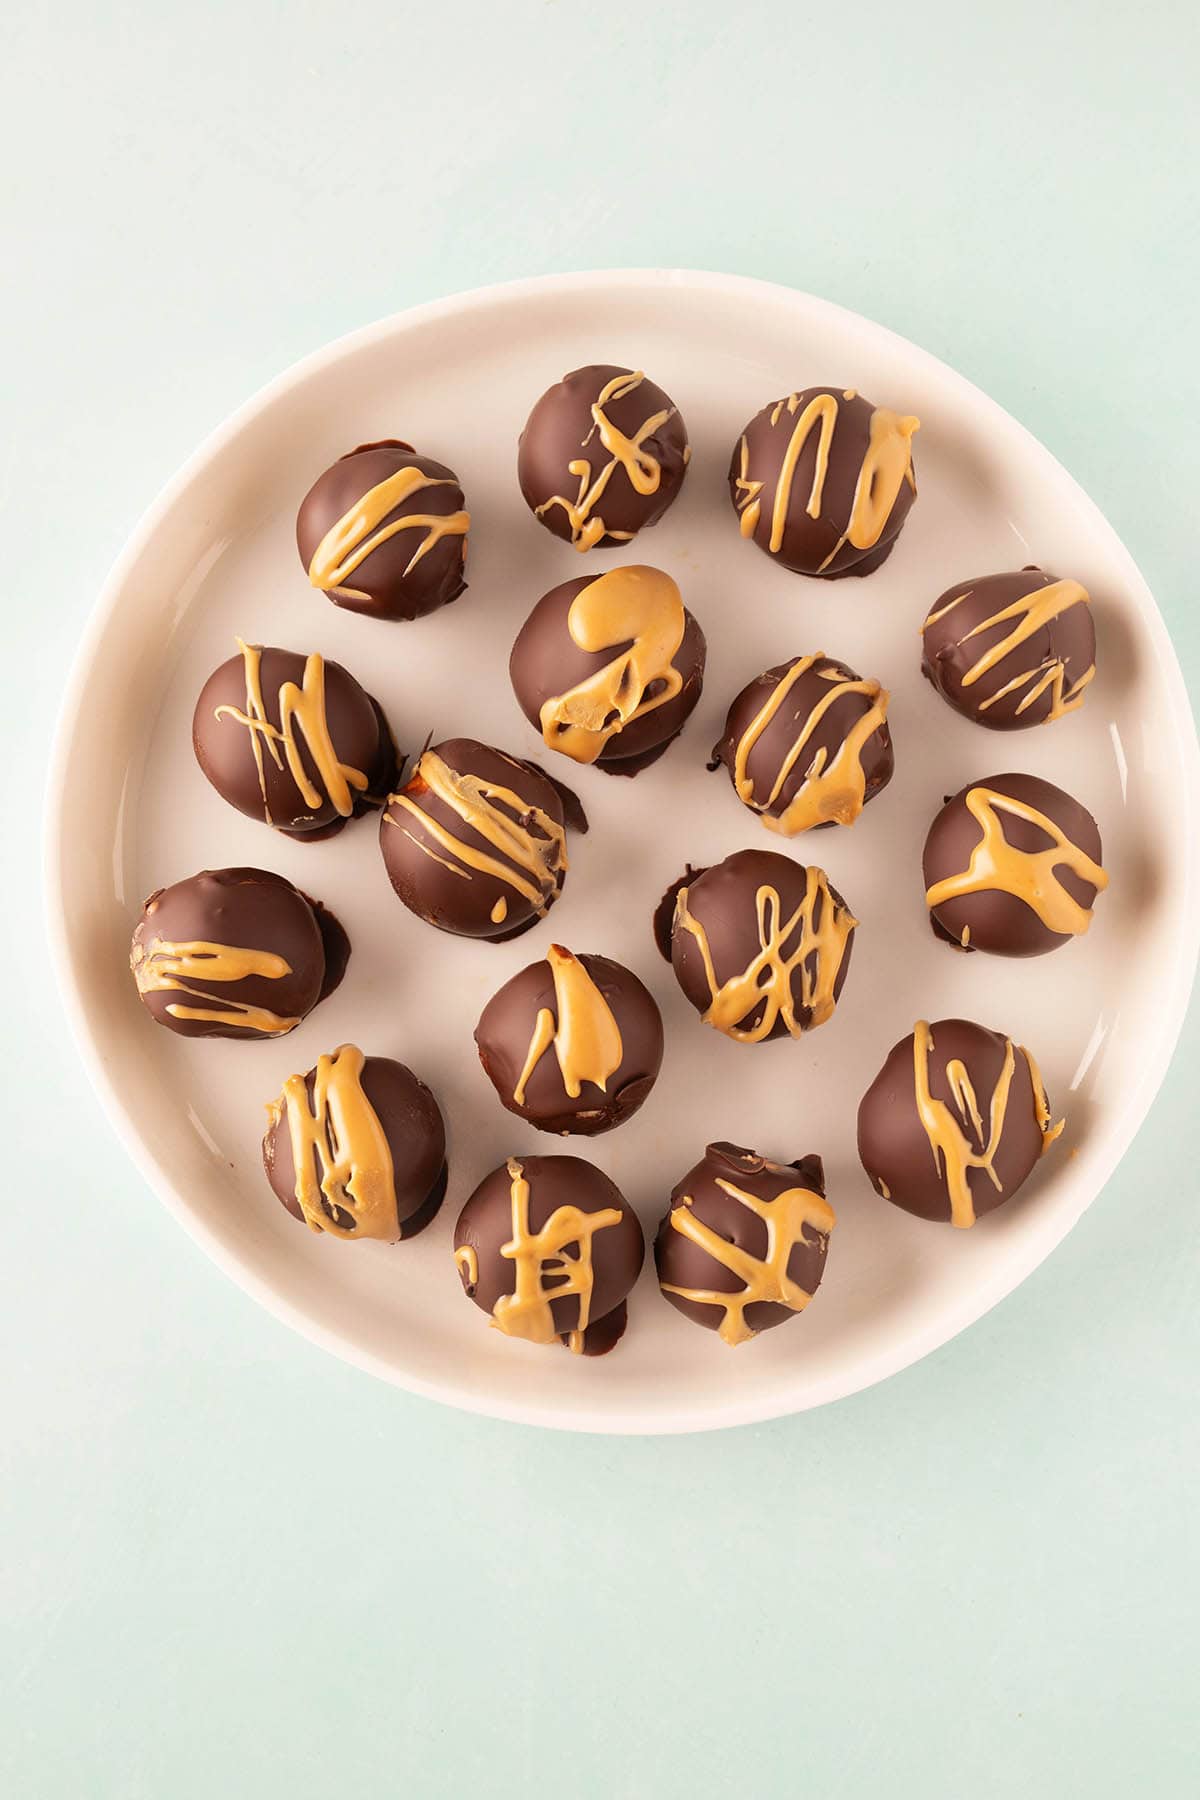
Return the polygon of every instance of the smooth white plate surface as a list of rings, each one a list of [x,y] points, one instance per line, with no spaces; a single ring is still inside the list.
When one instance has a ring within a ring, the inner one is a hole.
[[[1058,1243],[1113,1170],[1161,1082],[1183,1016],[1197,949],[1197,746],[1182,679],[1152,597],[1116,535],[1046,450],[954,372],[880,327],[804,294],[740,279],[665,270],[548,278],[479,292],[404,314],[334,345],[275,382],[204,445],[143,520],[109,580],[75,670],[60,734],[48,829],[50,923],[66,997],[93,1077],[129,1150],[163,1199],[220,1265],[280,1316],[347,1359],[411,1389],[485,1413],[561,1427],[614,1431],[682,1431],[766,1418],[838,1398],[891,1374],[951,1337],[1012,1289]],[[544,752],[508,688],[507,652],[531,604],[553,583],[627,559],[671,571],[709,638],[707,691],[677,746],[632,783],[545,756],[578,791],[592,819],[550,920],[511,945],[472,944],[431,931],[391,896],[370,818],[319,846],[293,843],[227,808],[198,772],[189,745],[194,695],[238,635],[339,659],[382,701],[403,748],[464,732],[532,757]],[[656,992],[668,1028],[665,1070],[644,1111],[615,1134],[560,1146],[595,1159],[625,1189],[651,1235],[670,1189],[711,1138],[731,1138],[783,1161],[818,1150],[838,1219],[823,1285],[805,1316],[732,1352],[660,1299],[650,1262],[631,1298],[628,1336],[609,1358],[585,1360],[504,1339],[462,1295],[448,1247],[458,1206],[504,1155],[559,1148],[502,1110],[478,1064],[470,1034],[488,995],[553,941],[627,961]],[[747,844],[781,849],[704,764],[731,697],[748,678],[793,653],[824,650],[888,685],[898,773],[856,826],[793,841],[792,852],[825,867],[862,924],[836,1019],[802,1042],[740,1047],[700,1024],[652,946],[650,912],[685,862],[707,863]],[[920,1018],[956,1014],[1005,1030],[1036,1053],[1066,1134],[1013,1202],[965,1234],[912,1219],[874,1196],[854,1154],[856,1103],[892,1044]],[[181,1041],[149,1022],[127,971],[128,940],[144,894],[202,868],[241,864],[277,869],[336,909],[355,947],[344,985],[287,1039],[261,1044]],[[411,1245],[351,1245],[309,1234],[279,1207],[260,1170],[263,1108],[289,1074],[345,1040],[410,1063],[439,1095],[450,1133],[450,1192],[437,1222]],[[923,420],[915,446],[920,495],[892,557],[874,577],[822,585],[787,573],[740,539],[725,487],[729,451],[744,422],[768,399],[819,382],[842,383]],[[1076,794],[1099,819],[1111,881],[1088,937],[1030,963],[957,955],[932,939],[923,904],[919,851],[943,794],[1009,768],[1045,776]],[[695,452],[682,495],[660,524],[623,552],[580,557],[533,522],[515,486],[515,440],[533,399],[567,369],[594,360],[644,367],[681,406]],[[466,595],[423,622],[391,625],[342,613],[308,586],[293,543],[296,505],[321,468],[357,442],[400,435],[457,469],[473,516]],[[959,578],[1034,562],[1082,580],[1094,595],[1099,673],[1080,714],[1022,734],[989,733],[955,716],[919,676],[919,626],[930,600]]]

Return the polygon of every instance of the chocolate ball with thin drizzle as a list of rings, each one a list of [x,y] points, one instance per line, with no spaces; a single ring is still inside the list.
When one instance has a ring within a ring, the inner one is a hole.
[[[551,945],[544,959],[529,965],[503,985],[484,1008],[474,1035],[481,1062],[503,1106],[541,1131],[592,1136],[622,1124],[640,1108],[654,1086],[663,1056],[663,1025],[657,1004],[640,979],[622,964],[597,954],[576,955],[561,945]]]
[[[1036,956],[1055,949],[1089,930],[1095,899],[1108,883],[1097,824],[1087,809],[1060,788],[1028,774],[1005,774],[970,783],[945,803],[929,830],[922,857],[927,901],[934,934],[958,948],[1007,956]]]
[[[832,824],[853,825],[867,803],[889,783],[895,766],[887,720],[888,694],[877,680],[863,680],[844,664],[820,654],[796,657],[765,672],[741,690],[730,706],[722,738],[714,748],[710,770],[724,764],[737,797],[770,831],[786,836]]]
[[[184,1036],[263,1040],[288,1033],[340,983],[349,955],[349,941],[335,916],[276,873],[252,868],[207,870],[154,892],[145,903],[132,940],[130,964],[142,1003],[155,1021]]]
[[[593,764],[611,773],[635,774],[657,760],[679,734],[701,696],[706,650],[704,634],[684,604],[677,584],[664,572],[645,565],[629,565],[597,576],[576,578],[553,588],[536,604],[516,639],[510,659],[510,677],[518,702],[549,748],[579,763]]]
[[[197,701],[193,721],[193,747],[202,771],[224,799],[240,811],[291,836],[311,841],[332,836],[354,817],[382,804],[397,776],[397,753],[391,731],[378,703],[342,666],[315,653],[306,656],[284,649],[247,644],[238,639],[239,653],[211,674]]]
[[[587,831],[586,818],[575,796],[534,764],[468,738],[457,738],[426,748],[402,789],[390,796],[380,824],[380,848],[393,889],[410,911],[440,929],[457,935],[503,941],[535,925],[551,907],[562,887],[568,866],[567,828]]]
[[[681,990],[707,1024],[738,1043],[755,1044],[787,1036],[795,1039],[831,1019],[846,976],[857,922],[823,871],[775,852],[750,850],[735,853],[710,868],[687,871],[667,892],[655,913],[654,930],[661,953],[671,962]]]
[[[463,573],[470,520],[456,474],[444,464],[417,453],[401,440],[384,440],[357,447],[326,469],[300,504],[296,530],[299,554],[312,586],[326,593],[336,606],[389,620],[413,620],[453,601],[466,589]]]
[[[518,481],[525,500],[541,524],[580,552],[630,541],[640,529],[656,523],[679,492],[691,455],[683,419],[668,395],[642,372],[613,365],[590,365],[571,372],[544,393],[533,408],[518,443]]]
[[[1004,1034],[964,1019],[917,1023],[913,1033],[895,1045],[858,1108],[859,1157],[878,1195],[918,1217],[964,1228],[1011,1199],[1061,1131],[1054,1123],[1039,1069],[1031,1054]]]
[[[910,441],[920,425],[915,417],[876,407],[851,388],[815,387],[793,392],[764,406],[746,426],[733,450],[728,485],[742,536],[753,540],[768,556],[793,572],[829,579],[870,574],[891,553],[917,492]]]
[[[430,1089],[405,1065],[386,1057],[365,1056],[354,1044],[344,1044],[331,1054],[321,1055],[312,1070],[288,1078],[278,1099],[268,1106],[269,1125],[263,1143],[264,1166],[272,1189],[288,1211],[314,1231],[347,1241],[371,1239],[393,1242],[415,1236],[433,1220],[444,1197],[447,1181],[446,1144],[442,1114]]]
[[[821,1281],[835,1216],[826,1198],[821,1158],[812,1154],[783,1166],[729,1142],[708,1145],[703,1158],[676,1184],[655,1241],[656,1268],[663,1296],[688,1319],[717,1333],[725,1344],[736,1347],[766,1329],[785,1323],[807,1307]]]
[[[465,1292],[504,1335],[541,1345],[563,1343],[575,1354],[600,1355],[614,1347],[626,1328],[626,1298],[639,1273],[645,1253],[640,1221],[614,1183],[590,1162],[570,1155],[512,1157],[485,1177],[464,1205],[454,1231],[454,1257]]]
[[[1031,565],[1023,569],[959,582],[940,596],[924,621],[922,671],[942,697],[964,717],[994,730],[1015,730],[1053,721],[1079,709],[1096,672],[1096,639],[1088,592],[1077,580],[1059,578]]]

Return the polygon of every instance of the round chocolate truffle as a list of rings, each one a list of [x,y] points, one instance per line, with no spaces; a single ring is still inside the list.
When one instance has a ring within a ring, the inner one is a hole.
[[[481,1016],[474,1036],[482,1064],[504,1107],[542,1131],[593,1136],[621,1124],[638,1110],[654,1085],[663,1056],[663,1027],[658,1007],[646,987],[628,968],[602,955],[576,955],[559,945],[550,946],[545,959],[526,966],[491,998]]]
[[[543,917],[561,890],[567,868],[566,827],[586,831],[586,820],[573,794],[550,779],[539,767],[466,737],[435,744],[421,755],[404,788],[390,796],[379,827],[383,859],[394,890],[407,908],[439,929],[458,935],[499,941],[519,935]]]
[[[934,934],[965,950],[980,950],[1006,956],[1035,956],[1052,950],[1088,929],[1096,896],[1107,886],[1099,830],[1085,807],[1053,784],[1026,774],[1005,774],[969,784],[946,802],[930,828],[922,857],[927,900]]]
[[[550,748],[580,763],[591,763],[610,772],[633,775],[657,759],[677,736],[701,696],[706,651],[705,638],[670,576],[652,567],[631,565],[594,577],[577,578],[555,587],[536,604],[515,642],[510,660],[510,677],[519,705]]]
[[[413,1237],[434,1219],[444,1197],[447,1180],[445,1131],[438,1104],[428,1087],[407,1067],[389,1058],[367,1057],[352,1044],[344,1044],[331,1054],[322,1054],[312,1070],[288,1078],[278,1099],[268,1106],[269,1126],[263,1141],[263,1163],[272,1189],[289,1212],[312,1230],[349,1240],[372,1238],[392,1242]]]
[[[920,424],[916,418],[875,407],[854,390],[819,387],[794,392],[765,406],[746,426],[733,452],[728,483],[743,537],[752,538],[762,550],[793,572],[826,578],[868,574],[880,566],[894,546],[916,493],[911,441]]]
[[[945,700],[963,716],[991,729],[1014,730],[1057,719],[1079,708],[1095,672],[1095,633],[1088,593],[1077,580],[1061,579],[1032,566],[1019,571],[996,574],[958,583],[936,601],[924,623],[922,671]]]
[[[724,1343],[736,1346],[796,1315],[808,1305],[821,1281],[835,1216],[826,1200],[821,1159],[814,1154],[783,1166],[728,1142],[709,1144],[702,1159],[676,1184],[653,1246],[662,1294],[687,1318],[718,1333]]]
[[[534,407],[518,442],[518,480],[525,500],[543,526],[581,551],[630,541],[641,528],[656,523],[679,492],[691,453],[683,420],[670,398],[641,372],[612,365],[593,365],[572,371],[543,394]]]
[[[130,964],[141,1000],[155,1021],[184,1036],[253,1039],[279,1036],[293,1029],[342,979],[349,953],[349,940],[334,916],[279,875],[251,867],[201,872],[154,893],[146,900],[132,939]]]
[[[470,519],[455,472],[397,439],[362,445],[338,460],[319,477],[302,502],[297,519],[297,546],[312,586],[322,590],[339,607],[390,620],[413,620],[453,601],[466,589],[463,572]]]
[[[315,653],[306,656],[284,649],[241,644],[239,653],[211,674],[197,701],[193,722],[193,747],[202,771],[225,800],[242,812],[295,837],[316,840],[339,832],[350,818],[382,804],[397,775],[397,751],[381,707],[342,666]]]
[[[710,768],[724,764],[737,797],[772,831],[786,836],[832,824],[853,825],[866,803],[889,783],[895,766],[887,719],[888,695],[877,680],[864,680],[840,662],[820,654],[794,658],[765,672],[741,690],[730,706],[723,736],[714,748]]]
[[[707,1023],[739,1043],[758,1043],[785,1036],[797,1037],[831,1018],[846,976],[856,921],[823,871],[776,852],[749,850],[735,853],[710,868],[689,871],[666,893],[655,916],[655,934],[662,954],[670,959],[681,990]]]
[[[615,1184],[593,1164],[570,1155],[512,1157],[484,1178],[465,1204],[454,1230],[454,1258],[465,1291],[504,1334],[538,1344],[564,1343],[576,1354],[600,1354],[614,1347],[626,1327],[625,1300],[641,1268],[645,1246],[639,1220]]]
[[[1004,1035],[967,1020],[919,1021],[913,1032],[895,1046],[861,1102],[858,1115],[859,1156],[877,1194],[919,1217],[965,1227],[1010,1199],[1063,1127],[1054,1124],[1038,1068],[1029,1052]]]

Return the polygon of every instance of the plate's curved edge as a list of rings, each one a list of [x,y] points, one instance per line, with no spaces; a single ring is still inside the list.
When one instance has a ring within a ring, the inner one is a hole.
[[[77,648],[58,717],[45,789],[43,864],[48,942],[64,1009],[82,1063],[119,1140],[144,1179],[193,1240],[240,1289],[301,1336],[365,1372],[427,1399],[506,1422],[604,1435],[674,1435],[762,1423],[836,1401],[888,1379],[943,1346],[993,1309],[1054,1252],[1109,1178],[1089,1169],[1097,1154],[1085,1151],[1076,1179],[1080,1197],[1036,1256],[971,1289],[969,1300],[926,1332],[909,1336],[900,1355],[875,1355],[795,1404],[746,1405],[741,1400],[698,1416],[690,1409],[656,1418],[622,1411],[583,1417],[568,1405],[512,1405],[398,1371],[302,1313],[243,1265],[196,1217],[139,1138],[124,1100],[111,1081],[87,1025],[67,932],[61,865],[61,820],[70,768],[71,719],[123,585],[161,523],[196,477],[248,423],[308,376],[383,339],[503,299],[601,287],[696,286],[815,309],[843,319],[864,320],[865,316],[802,290],[752,277],[697,270],[652,268],[587,271],[532,277],[488,285],[420,304],[344,335],[296,362],[268,382],[209,433],[143,513],[108,573]],[[1098,530],[1119,555],[1139,596],[1162,676],[1176,701],[1172,723],[1180,761],[1190,777],[1180,794],[1186,846],[1183,910],[1192,928],[1175,946],[1172,1003],[1110,1141],[1116,1170],[1141,1126],[1169,1067],[1187,1012],[1200,954],[1200,743],[1183,674],[1157,603],[1129,550],[1096,504],[1047,447],[991,397],[939,358],[878,322],[868,319],[871,329],[969,394],[978,406],[1045,457],[1083,500]]]

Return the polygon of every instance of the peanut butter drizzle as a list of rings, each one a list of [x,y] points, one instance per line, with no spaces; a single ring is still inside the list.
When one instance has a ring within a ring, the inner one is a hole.
[[[310,584],[322,590],[339,588],[358,598],[369,599],[369,595],[345,587],[346,580],[376,548],[401,531],[422,528],[426,534],[402,572],[406,576],[443,537],[468,533],[471,515],[465,509],[447,515],[408,513],[384,526],[387,515],[412,495],[428,488],[458,485],[452,479],[431,477],[409,464],[367,491],[327,532],[316,549],[309,566]]]
[[[455,863],[446,863],[469,880],[474,872],[489,875],[517,891],[543,913],[556,891],[555,875],[568,867],[564,827],[516,792],[476,776],[452,770],[433,750],[424,751],[405,789],[390,797],[388,805],[406,809]],[[460,838],[423,810],[414,797],[428,791],[435,795],[500,854],[493,856]],[[388,810],[384,819],[402,830],[422,849],[429,848],[391,816]],[[536,824],[541,835],[536,837],[524,821]],[[427,852],[440,861],[447,861],[431,848]],[[509,807],[519,818],[511,818],[501,807]]]
[[[787,1275],[792,1251],[802,1241],[805,1225],[828,1237],[834,1226],[836,1217],[824,1197],[798,1184],[769,1199],[757,1196],[719,1177],[715,1184],[761,1219],[767,1230],[766,1256],[760,1260],[723,1237],[693,1214],[693,1197],[685,1196],[670,1210],[670,1225],[744,1282],[743,1289],[731,1293],[713,1289],[689,1288],[663,1283],[664,1291],[698,1304],[720,1306],[725,1313],[717,1332],[723,1342],[733,1347],[756,1336],[744,1317],[749,1305],[770,1301],[801,1312],[813,1296]]]
[[[583,1337],[589,1322],[593,1287],[592,1240],[597,1231],[619,1224],[622,1215],[617,1207],[586,1213],[571,1204],[556,1208],[539,1233],[531,1232],[529,1224],[530,1189],[520,1161],[511,1157],[506,1164],[511,1186],[512,1239],[501,1247],[500,1254],[515,1263],[515,1286],[513,1294],[499,1296],[493,1312],[493,1324],[505,1334],[540,1344],[551,1344],[558,1336],[551,1308],[553,1301],[578,1295],[578,1321],[569,1335],[569,1346],[576,1355],[583,1352]],[[542,1283],[543,1268],[562,1278],[547,1290]],[[567,1246],[577,1245],[577,1255],[567,1255]]]
[[[322,1054],[316,1064],[311,1104],[304,1074],[294,1074],[285,1082],[281,1098],[267,1108],[273,1126],[286,1116],[295,1173],[294,1193],[309,1229],[345,1238],[377,1238],[393,1242],[400,1234],[391,1151],[383,1127],[360,1082],[366,1058],[356,1046],[344,1043],[332,1055]],[[350,1224],[341,1224],[325,1210],[322,1200],[350,1217]]]
[[[324,659],[315,652],[306,657],[302,687],[289,680],[281,685],[278,696],[280,728],[270,723],[264,704],[261,674],[262,646],[247,645],[240,638],[236,640],[243,657],[246,683],[246,711],[227,704],[216,707],[215,717],[230,716],[249,730],[267,824],[273,823],[267,798],[263,749],[264,743],[277,769],[282,770],[281,744],[290,774],[303,801],[315,813],[327,798],[344,819],[352,814],[355,801],[350,790],[366,791],[368,775],[339,761],[329,731],[325,701]],[[325,788],[323,797],[305,772],[296,735],[297,727]]]
[[[746,970],[719,984],[705,928],[687,909],[688,886],[681,887],[677,896],[674,922],[692,935],[699,948],[712,1001],[702,1019],[736,1041],[754,1043],[766,1039],[780,1018],[792,1038],[829,1020],[835,1008],[834,988],[856,920],[835,902],[823,871],[810,865],[805,871],[807,892],[789,918],[781,921],[782,903],[777,890],[765,884],[756,891],[756,912],[760,950]],[[792,979],[798,973],[801,991],[799,1009],[811,1013],[807,1027],[799,1023]],[[743,1029],[740,1023],[762,1006],[762,1017],[756,1025]],[[819,901],[820,924],[813,926]]]
[[[947,1186],[953,1227],[968,1228],[977,1221],[969,1180],[971,1169],[983,1170],[998,1193],[1004,1190],[994,1164],[1002,1139],[1015,1066],[1016,1050],[1011,1039],[1006,1039],[1004,1060],[991,1097],[986,1147],[976,1151],[966,1133],[966,1126],[973,1126],[977,1142],[983,1138],[983,1124],[978,1100],[966,1066],[959,1058],[947,1061],[945,1074],[953,1099],[953,1107],[931,1094],[929,1059],[935,1044],[929,1022],[919,1021],[914,1030],[914,1076],[917,1111],[931,1146],[935,1167]],[[1064,1129],[1062,1121],[1051,1127],[1048,1101],[1037,1065],[1029,1052],[1022,1047],[1032,1084],[1036,1117],[1043,1139],[1042,1154]]]
[[[615,1017],[585,966],[566,948],[551,944],[545,959],[551,969],[555,991],[555,1011],[543,1007],[538,1013],[527,1056],[512,1097],[516,1106],[524,1105],[527,1082],[548,1048],[553,1045],[567,1096],[578,1099],[585,1080],[606,1093],[608,1080],[621,1064],[624,1047]]]
[[[1091,603],[1087,590],[1077,581],[1064,579],[1026,594],[969,629],[959,642],[964,644],[999,625],[1013,623],[1013,629],[986,650],[963,676],[960,684],[966,689],[996,667],[1040,629],[1075,605]],[[1027,684],[1029,690],[1015,709],[1018,716],[1034,703],[1048,687],[1052,690],[1051,707],[1044,722],[1050,722],[1076,709],[1083,703],[1084,691],[1095,676],[1094,663],[1067,690],[1065,662],[1060,658],[1050,657],[1031,670],[1024,670],[979,705],[984,712],[1002,698]],[[945,615],[960,600],[966,598],[966,592],[928,617],[927,624]]]
[[[624,643],[630,646],[597,672],[563,694],[549,698],[540,709],[540,727],[546,744],[583,764],[593,764],[610,740],[629,724],[675,697],[682,687],[682,676],[672,662],[683,640],[686,621],[680,589],[668,574],[648,566],[632,565],[600,575],[576,596],[568,611],[567,624],[571,640],[583,651],[598,652]],[[645,690],[657,680],[664,684],[661,691],[648,700]]]
[[[473,1245],[462,1245],[454,1251],[454,1261],[469,1288],[474,1288],[478,1285],[479,1271],[477,1251]]]
[[[592,426],[580,446],[585,449],[595,433],[610,459],[593,479],[590,462],[585,458],[574,459],[566,465],[579,484],[575,501],[554,494],[534,510],[539,518],[556,506],[562,508],[569,522],[573,547],[582,552],[592,549],[605,535],[627,542],[634,533],[607,527],[601,515],[594,512],[618,466],[623,469],[636,493],[645,497],[657,492],[661,479],[661,465],[643,444],[676,413],[673,406],[649,416],[631,438],[622,433],[605,414],[605,407],[630,395],[646,380],[643,371],[614,376],[603,388],[591,408]]]
[[[857,549],[866,550],[877,544],[905,479],[915,492],[911,445],[920,420],[879,407],[871,415],[868,446],[860,470],[845,531],[819,567],[824,571],[848,541]],[[774,492],[768,550],[775,555],[782,549],[797,464],[813,429],[819,427],[814,473],[805,510],[812,519],[819,518],[840,403],[833,394],[813,395],[796,418],[783,459]],[[739,477],[735,478],[742,536],[753,536],[761,519],[761,482],[750,481],[746,435],[741,440]],[[777,427],[785,409],[793,418],[801,407],[798,393],[776,403],[770,414],[770,426]],[[853,398],[854,390],[847,390],[845,399]]]
[[[165,1009],[172,1017],[223,1024],[267,1035],[285,1034],[300,1022],[299,1018],[279,1015],[262,1007],[227,997],[219,1005],[216,997],[191,984],[198,981],[235,983],[251,977],[280,980],[293,972],[285,958],[265,951],[198,940],[176,942],[155,938],[149,946],[136,942],[131,953],[131,967],[139,992],[181,992],[206,1003],[202,1007],[170,1002]]]
[[[1030,906],[1048,930],[1065,936],[1085,934],[1091,923],[1091,909],[1078,903],[1057,877],[1056,870],[1063,866],[1101,893],[1108,884],[1108,874],[1043,813],[1027,803],[982,786],[970,788],[964,803],[983,833],[972,850],[967,869],[929,886],[925,897],[931,911],[946,900],[991,890],[1010,893]],[[1049,848],[1031,852],[1019,850],[1005,837],[1003,814],[1014,816],[1037,828],[1053,840]]]
[[[865,804],[866,778],[861,756],[869,739],[885,723],[889,697],[878,681],[850,679],[833,670],[820,671],[831,685],[808,716],[782,762],[766,799],[755,799],[754,784],[747,772],[749,757],[791,691],[804,674],[823,658],[825,653],[799,658],[773,689],[736,746],[733,779],[738,799],[761,816],[766,828],[788,837],[830,820],[848,825],[858,818]],[[803,784],[778,818],[769,812],[825,715],[840,698],[859,693],[871,703],[855,722],[830,759],[824,747],[818,748],[807,770]]]

